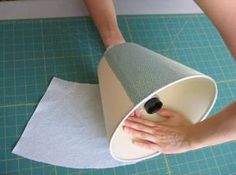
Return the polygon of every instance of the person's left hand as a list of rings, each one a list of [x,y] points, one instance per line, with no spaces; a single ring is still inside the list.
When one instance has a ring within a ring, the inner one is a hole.
[[[124,126],[123,128],[126,133],[130,134],[133,138],[133,144],[148,149],[150,149],[164,153],[170,154],[171,153],[179,153],[191,150],[191,146],[190,142],[191,138],[190,134],[192,123],[186,119],[183,115],[169,109],[162,109],[157,113],[167,119],[160,122],[155,122],[147,120],[142,118],[139,112],[132,113],[130,117],[124,122]]]

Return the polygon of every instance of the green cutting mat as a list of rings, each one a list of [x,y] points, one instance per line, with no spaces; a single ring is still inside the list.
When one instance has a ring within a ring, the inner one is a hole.
[[[0,174],[17,175],[60,175],[67,174],[74,175],[78,174],[82,175],[93,174],[121,175],[129,174],[166,175],[176,174],[185,175],[202,174],[223,175],[236,174],[236,143],[233,142],[182,154],[174,155],[162,155],[133,165],[115,168],[96,170],[91,169],[87,170],[81,170],[62,168],[25,159],[11,154],[11,151],[22,133],[27,122],[31,116],[40,98],[44,93],[52,77],[56,76],[63,79],[80,82],[97,83],[96,67],[104,51],[102,43],[90,18],[85,17],[81,18],[46,19],[32,20],[6,21],[0,22]],[[236,98],[236,65],[216,30],[208,19],[203,15],[180,15],[176,16],[170,15],[161,16],[120,16],[119,21],[120,27],[127,41],[132,41],[158,52],[211,76],[216,80],[219,88],[219,96],[216,104],[211,114],[215,113],[221,109]]]

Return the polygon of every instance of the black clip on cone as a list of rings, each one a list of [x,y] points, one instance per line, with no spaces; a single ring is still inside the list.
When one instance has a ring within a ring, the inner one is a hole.
[[[161,108],[163,104],[162,103],[158,98],[155,97],[150,99],[144,104],[144,107],[146,111],[148,114],[152,114],[158,112]]]

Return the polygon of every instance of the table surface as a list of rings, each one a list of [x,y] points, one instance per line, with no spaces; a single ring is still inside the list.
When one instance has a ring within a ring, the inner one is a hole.
[[[236,141],[186,153],[173,155],[163,155],[132,165],[117,168],[103,169],[98,170],[92,169],[87,169],[83,170],[63,168],[33,161],[14,155],[11,151],[22,133],[37,104],[44,93],[49,83],[53,76],[72,81],[90,83],[97,83],[97,78],[96,71],[98,63],[104,51],[103,46],[95,27],[90,18],[86,17],[76,18],[44,19],[1,21],[0,24],[0,174],[21,175],[34,175],[38,174],[51,175],[55,175],[68,174],[72,175],[79,174],[83,175],[92,174],[122,175],[129,174],[165,175],[178,174],[184,175],[203,174],[223,175],[236,174]],[[146,16],[119,16],[118,19],[120,27],[127,41],[137,43],[162,54],[208,75],[215,79],[219,89],[219,93],[217,101],[210,115],[217,112],[236,98],[236,63],[233,59],[215,28],[205,15],[148,15]]]

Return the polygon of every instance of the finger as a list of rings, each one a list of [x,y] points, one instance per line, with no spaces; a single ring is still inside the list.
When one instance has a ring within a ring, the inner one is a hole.
[[[130,115],[132,117],[141,117],[141,111],[138,109],[134,110]]]
[[[158,111],[158,114],[164,117],[170,118],[174,117],[179,116],[179,115],[180,114],[175,111],[170,109],[164,108],[162,108],[162,109]]]
[[[155,143],[157,140],[157,139],[154,135],[141,131],[136,130],[132,128],[126,126],[125,125],[124,130],[127,134],[129,134],[133,137],[139,139],[150,141]]]
[[[130,115],[132,118],[135,114],[135,112],[132,112]]]
[[[135,110],[135,112],[134,112],[136,117],[141,117],[141,111],[139,110]]]
[[[124,126],[126,126],[133,129],[140,131],[143,131],[153,135],[159,139],[157,140],[161,139],[161,137],[165,134],[166,130],[167,129],[165,125],[161,124],[155,124],[155,126],[148,126],[141,123],[140,123],[133,121],[127,120],[124,122]]]
[[[131,113],[130,116],[133,117],[141,117],[141,111],[137,109]]]
[[[139,123],[140,123],[147,126],[152,126],[150,127],[155,126],[156,126],[156,122],[151,121],[144,119],[140,117],[130,117],[126,119],[132,121]]]
[[[159,145],[153,143],[148,141],[142,140],[133,140],[133,144],[134,144],[140,147],[151,150],[157,151],[161,151],[161,147],[160,149]]]
[[[127,120],[124,122],[125,126],[126,126],[130,128],[132,128],[139,131],[143,131],[148,133],[153,134],[155,133],[155,129],[153,127],[147,126],[143,124],[133,121],[129,120]]]

